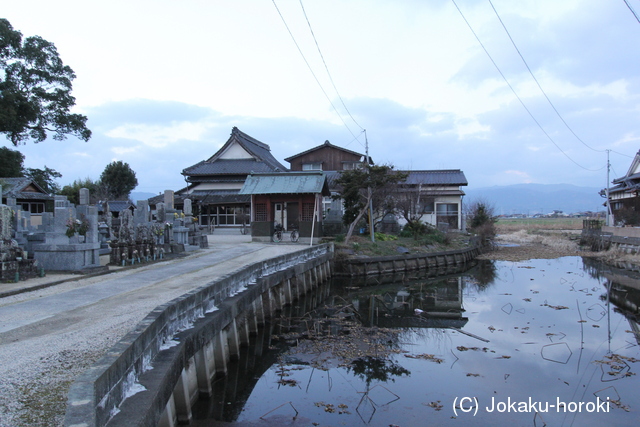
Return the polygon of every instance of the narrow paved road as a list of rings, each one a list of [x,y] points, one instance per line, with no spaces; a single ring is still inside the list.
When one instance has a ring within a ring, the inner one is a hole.
[[[0,426],[55,426],[61,423],[65,409],[66,395],[71,382],[157,306],[200,286],[249,264],[301,249],[305,246],[231,242],[213,244],[210,249],[202,250],[188,256],[134,269],[123,270],[106,275],[71,281],[45,289],[0,299],[0,416]]]

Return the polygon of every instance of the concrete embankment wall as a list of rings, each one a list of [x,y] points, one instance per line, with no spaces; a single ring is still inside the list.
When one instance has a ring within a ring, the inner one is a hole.
[[[69,392],[65,426],[160,426],[172,427],[178,423],[188,423],[191,419],[191,407],[200,396],[210,397],[212,393],[211,381],[217,375],[225,375],[229,360],[238,357],[241,346],[248,344],[250,335],[277,310],[320,284],[331,276],[332,245],[321,245],[248,266],[199,288],[155,309],[100,360],[74,383]]]
[[[336,261],[336,269],[333,275],[344,276],[359,276],[385,274],[407,272],[417,270],[427,270],[444,268],[466,264],[468,262],[476,258],[483,251],[478,247],[471,247],[471,248],[433,253],[423,253],[394,256],[358,258],[341,259]]]
[[[586,220],[582,231],[581,244],[591,245],[591,249],[597,251],[601,250],[616,249],[628,253],[640,253],[640,227],[591,226]]]

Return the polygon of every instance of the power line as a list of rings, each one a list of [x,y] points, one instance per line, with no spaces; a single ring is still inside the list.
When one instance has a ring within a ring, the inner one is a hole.
[[[544,134],[562,154],[579,167],[588,171],[596,172],[605,168],[606,166],[599,169],[590,169],[585,167],[578,163],[565,152],[560,147],[548,133],[544,129],[525,104],[517,93],[488,51],[458,6],[455,0],[451,0],[467,25],[480,45],[487,55],[507,85],[538,127],[539,127]]]
[[[640,23],[640,18],[638,15],[628,2],[627,0],[623,0],[625,4],[626,4],[628,8],[634,16],[639,23]]]
[[[488,0],[492,8],[518,54],[522,60],[533,79],[544,96],[552,108],[563,123],[567,128],[583,145],[592,150],[598,152],[604,152],[607,150],[599,150],[592,147],[585,143],[574,131],[568,124],[557,109],[548,96],[535,76],[516,44],[497,11],[493,4],[491,0]]]
[[[299,45],[296,40],[279,8],[274,0],[272,1],[279,15],[289,34],[297,48],[309,70],[313,76],[316,82],[325,96],[336,113],[344,125],[354,138],[358,139],[356,136],[346,123],[342,116],[329,97],[313,70],[311,66],[307,60]]]
[[[614,150],[608,150],[611,151],[613,153],[615,153],[622,156],[630,158],[634,158],[636,156],[632,156],[621,153]]]
[[[318,51],[323,63],[328,76],[333,87],[344,108],[354,123],[364,132],[364,129],[354,118],[351,114],[337,88],[333,80],[317,40],[303,5],[302,0],[299,0],[302,10],[308,25],[310,31],[316,45]]]

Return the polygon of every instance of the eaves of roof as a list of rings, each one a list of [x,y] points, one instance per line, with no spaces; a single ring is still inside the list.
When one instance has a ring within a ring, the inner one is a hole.
[[[330,193],[325,175],[321,172],[289,172],[287,173],[253,174],[248,176],[239,194],[322,194],[328,196]]]
[[[228,140],[215,154],[205,161],[202,161],[190,167],[186,168],[182,171],[182,175],[188,175],[203,174],[202,170],[207,170],[205,165],[210,164],[214,164],[223,160],[219,158],[231,144],[237,143],[245,149],[255,160],[252,160],[256,163],[262,162],[266,166],[259,171],[271,172],[276,171],[287,171],[288,169],[277,161],[270,152],[270,147],[266,144],[252,137],[241,131],[235,126]],[[253,161],[250,159],[239,159],[235,160],[228,160],[240,162],[244,160]],[[251,173],[250,169],[247,173]]]
[[[327,140],[325,143],[307,150],[284,159],[285,161],[290,162],[295,159],[299,157],[318,150],[324,148],[328,147],[343,151],[347,153],[359,156],[364,158],[364,154],[363,154],[343,148],[332,144]]]
[[[449,170],[428,170],[406,171],[400,171],[409,174],[403,184],[412,185],[452,185],[467,186],[468,182],[463,172],[457,169],[453,169]]]

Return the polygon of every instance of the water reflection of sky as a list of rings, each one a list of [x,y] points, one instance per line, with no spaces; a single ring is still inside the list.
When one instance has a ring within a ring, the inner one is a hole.
[[[258,382],[238,421],[255,420],[262,416],[293,415],[295,407],[302,419],[318,425],[478,425],[587,425],[640,425],[640,379],[636,375],[640,362],[628,362],[622,373],[629,372],[628,376],[609,375],[610,366],[594,363],[611,353],[640,359],[638,347],[626,317],[606,306],[607,280],[594,278],[586,272],[580,257],[567,257],[554,260],[533,260],[525,262],[496,262],[494,279],[483,285],[472,277],[462,277],[462,315],[469,319],[462,329],[466,334],[450,329],[408,328],[401,335],[402,348],[409,353],[393,355],[393,361],[409,371],[411,375],[399,375],[386,382],[372,380],[369,385],[347,368],[334,368],[324,371],[301,365],[286,373],[298,383],[294,387],[279,385],[278,366],[270,368]],[[544,413],[491,413],[484,409],[493,402],[524,401],[554,404],[558,401],[583,403],[582,413],[558,413],[555,407]],[[475,417],[458,409],[458,416],[454,415],[453,401],[467,396],[479,399],[479,409]],[[587,413],[597,403],[596,392],[605,399],[608,394],[621,402],[629,411],[612,405],[608,413]],[[407,357],[430,353],[441,359],[443,363]],[[327,404],[333,405],[335,412],[326,412]],[[479,348],[462,351],[458,347]]]

